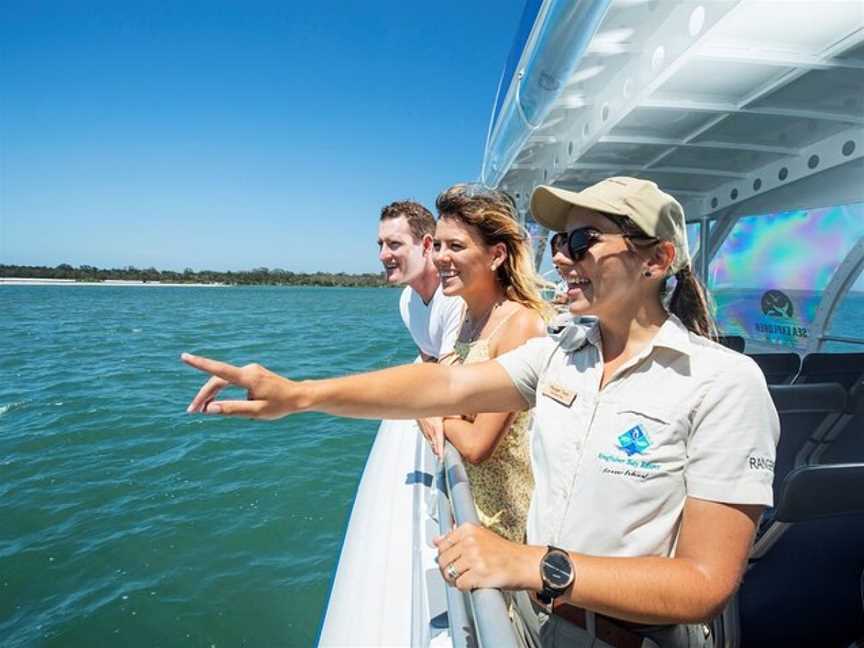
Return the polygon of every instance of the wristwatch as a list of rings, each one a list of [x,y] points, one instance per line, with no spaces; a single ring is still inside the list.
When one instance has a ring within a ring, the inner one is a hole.
[[[560,596],[573,584],[575,577],[573,565],[566,551],[556,547],[548,546],[548,550],[540,562],[540,574],[543,585],[543,589],[537,595],[538,600],[547,605],[551,604],[554,599]]]

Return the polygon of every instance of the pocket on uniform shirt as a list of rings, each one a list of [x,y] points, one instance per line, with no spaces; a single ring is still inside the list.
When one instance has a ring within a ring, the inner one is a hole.
[[[618,418],[623,424],[632,423],[657,432],[669,424],[673,418],[671,408],[667,406],[648,399],[643,400],[631,401],[619,404],[615,409]]]

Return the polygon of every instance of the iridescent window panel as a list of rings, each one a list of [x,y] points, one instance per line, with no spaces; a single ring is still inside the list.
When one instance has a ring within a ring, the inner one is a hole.
[[[808,345],[813,321],[823,293],[837,267],[864,232],[864,202],[855,204],[743,217],[739,219],[709,266],[708,285],[717,304],[718,323],[724,334],[737,334],[754,340],[801,349]]]

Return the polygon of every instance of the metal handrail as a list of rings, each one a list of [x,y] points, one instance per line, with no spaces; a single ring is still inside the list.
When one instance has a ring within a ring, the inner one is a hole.
[[[507,606],[500,589],[477,589],[470,592],[467,597],[454,587],[447,585],[448,619],[454,646],[470,646],[470,633],[477,637],[474,645],[501,648],[517,648],[518,644],[509,616]],[[451,515],[457,526],[466,523],[480,524],[462,457],[452,445],[445,443],[440,482],[443,487],[439,500],[439,528],[443,536],[452,529]],[[468,615],[466,599],[470,606],[472,615]]]
[[[453,587],[446,586],[447,616],[453,648],[469,648],[477,645],[473,620],[467,609],[465,594]],[[439,495],[437,500],[438,508],[439,531],[442,536],[448,533],[453,529],[449,500],[447,493],[445,470],[443,464],[438,476]]]

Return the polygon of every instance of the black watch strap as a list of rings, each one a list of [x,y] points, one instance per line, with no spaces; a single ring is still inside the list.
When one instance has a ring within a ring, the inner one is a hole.
[[[558,596],[554,592],[544,585],[544,587],[537,595],[538,600],[545,605],[551,605],[552,601]]]

